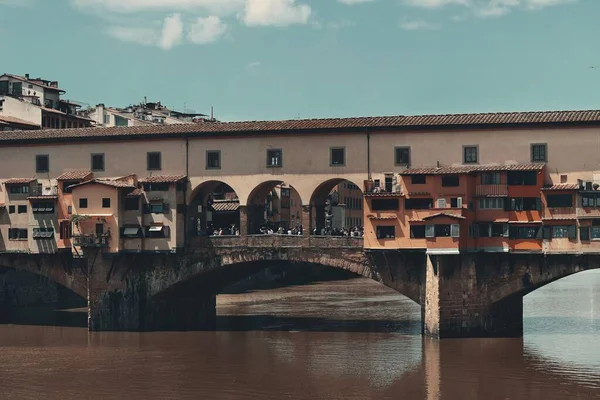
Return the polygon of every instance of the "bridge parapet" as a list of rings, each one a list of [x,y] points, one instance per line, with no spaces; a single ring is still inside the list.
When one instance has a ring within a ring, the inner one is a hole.
[[[239,247],[258,248],[301,248],[324,249],[340,248],[362,250],[363,248],[363,239],[354,237],[313,236],[309,237],[290,235],[284,235],[275,234],[271,235],[226,236],[195,237],[190,240],[190,247],[194,249],[227,248]]]

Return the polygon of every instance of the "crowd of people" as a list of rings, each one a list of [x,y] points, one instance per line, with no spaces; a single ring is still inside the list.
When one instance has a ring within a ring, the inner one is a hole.
[[[225,227],[216,228],[212,225],[210,225],[207,229],[206,235],[209,236],[238,236],[240,235],[240,231],[238,226],[232,224],[231,226]]]
[[[312,231],[313,235],[329,236],[348,237],[364,237],[364,231],[363,227],[356,226],[351,228],[332,228],[328,229],[323,227],[320,231],[316,228]]]
[[[356,226],[351,228],[323,228],[319,231],[316,227],[312,232],[312,235],[344,237],[364,237],[364,227]],[[283,226],[275,227],[267,224],[260,227],[257,234],[272,235],[292,235],[303,236],[303,226],[299,225],[287,228]],[[238,226],[233,224],[229,226],[217,228],[212,225],[209,226],[205,232],[202,232],[201,236],[240,236],[240,230]]]
[[[259,230],[259,234],[269,234],[292,235],[303,235],[303,225],[298,225],[295,227],[285,228],[282,226],[275,228],[268,225],[263,225]]]

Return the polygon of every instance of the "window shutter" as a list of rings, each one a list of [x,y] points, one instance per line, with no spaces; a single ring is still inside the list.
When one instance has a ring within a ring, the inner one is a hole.
[[[511,198],[504,198],[504,211],[511,211],[511,205],[513,202]]]
[[[508,239],[509,235],[509,224],[505,223],[507,224],[503,224],[503,237],[507,237]]]
[[[569,225],[567,229],[567,238],[573,240],[577,238],[577,232],[576,225]]]
[[[446,199],[444,198],[440,198],[436,200],[438,201],[437,202],[436,207],[439,208],[446,208]]]
[[[425,228],[425,234],[426,238],[431,238],[435,237],[435,225],[426,225]]]
[[[543,229],[543,238],[549,240],[552,238],[551,229],[551,227],[549,226],[544,226]]]
[[[478,224],[473,224],[473,237],[477,237],[476,238],[480,237],[480,225]]]
[[[457,208],[462,208],[463,206],[463,201],[462,197],[458,197],[457,200]]]
[[[541,198],[536,198],[536,210],[541,212],[542,208]]]
[[[456,238],[458,238],[460,235],[460,225],[458,224],[452,224],[451,227],[451,237]]]
[[[583,241],[589,241],[590,239],[590,227],[580,227],[580,240]]]
[[[169,213],[170,209],[170,208],[169,204],[165,203],[163,203],[163,213]]]
[[[164,236],[165,238],[169,238],[170,236],[170,226],[164,226],[163,229]]]

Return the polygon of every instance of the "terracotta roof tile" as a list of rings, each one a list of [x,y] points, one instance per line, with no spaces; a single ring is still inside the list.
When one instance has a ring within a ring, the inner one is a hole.
[[[127,194],[127,197],[140,197],[144,195],[144,193],[143,189],[140,188],[136,188],[131,192]]]
[[[463,216],[450,213],[443,212],[439,212],[428,216],[422,217],[422,220],[427,220],[439,217],[447,217],[455,219],[459,219],[463,220],[467,218]]]
[[[4,182],[5,185],[18,184],[29,184],[37,180],[36,178],[12,178],[5,181]]]
[[[431,194],[430,192],[422,191],[416,191],[414,192],[409,192],[408,195],[411,196],[422,196],[427,195],[425,196],[430,196]]]
[[[368,215],[367,218],[373,220],[394,220],[398,218],[397,216],[382,216],[372,215]]]
[[[542,220],[545,221],[570,221],[578,219],[576,215],[571,215],[573,216],[569,216],[551,217],[543,217]]]
[[[49,200],[58,199],[58,196],[56,195],[50,195],[46,196],[30,196],[26,198],[29,200]]]
[[[544,168],[545,164],[514,164],[510,165],[487,165],[465,166],[450,166],[436,167],[414,168],[407,169],[399,173],[402,175],[432,175],[455,174],[465,174],[477,172],[504,171],[538,171]]]
[[[99,184],[116,188],[134,188],[134,186],[130,183],[126,181],[115,180],[103,179],[94,179],[87,181],[86,181],[69,187],[74,188],[89,184]]]
[[[584,110],[578,111],[513,112],[478,114],[398,116],[339,118],[272,121],[217,122],[152,126],[58,129],[28,132],[17,131],[7,132],[0,137],[0,141],[67,140],[116,137],[127,138],[154,136],[165,137],[174,137],[187,135],[212,136],[216,134],[245,134],[254,133],[259,134],[304,131],[341,130],[385,129],[408,130],[439,129],[452,129],[468,127],[477,127],[488,128],[508,126],[544,126],[560,124],[571,125],[600,125],[600,110]]]
[[[213,210],[217,212],[232,211],[237,211],[239,208],[239,201],[225,200],[215,200],[213,204],[212,205]]]
[[[140,181],[146,183],[176,183],[183,180],[187,178],[187,176],[183,175],[159,175],[155,176],[151,176]]]
[[[19,118],[8,116],[0,115],[0,122],[4,122],[8,124],[15,124],[28,126],[33,127],[40,128],[40,125]]]
[[[81,180],[85,180],[91,178],[92,174],[92,172],[88,170],[69,170],[71,171],[66,171],[57,178],[57,180],[62,181]]]
[[[542,188],[541,190],[546,191],[552,191],[571,190],[578,190],[580,185],[576,184],[571,184],[563,183],[561,184],[554,184],[554,185]]]

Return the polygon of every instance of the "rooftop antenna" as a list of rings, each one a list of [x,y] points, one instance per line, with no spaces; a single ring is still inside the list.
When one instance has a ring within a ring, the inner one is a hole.
[[[214,108],[215,107],[211,106],[211,112],[210,117],[211,121],[214,120]]]

